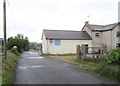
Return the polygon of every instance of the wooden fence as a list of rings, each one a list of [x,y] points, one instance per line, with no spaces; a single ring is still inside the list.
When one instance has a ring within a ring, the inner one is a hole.
[[[102,58],[102,56],[106,54],[106,47],[88,47],[77,45],[77,58]]]

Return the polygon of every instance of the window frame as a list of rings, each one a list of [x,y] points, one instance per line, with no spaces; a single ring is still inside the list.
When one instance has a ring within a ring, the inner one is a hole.
[[[61,40],[59,39],[54,39],[54,45],[59,45],[57,46],[61,45]]]
[[[61,45],[61,40],[59,39],[55,39],[49,38],[48,41],[49,46],[50,45],[54,45],[58,46]]]
[[[54,45],[54,40],[50,38],[48,40],[49,45]]]
[[[95,35],[95,37],[100,37],[100,33],[96,32]]]
[[[116,33],[116,37],[120,37],[120,31],[117,31]]]
[[[116,43],[116,48],[120,48],[120,43]]]

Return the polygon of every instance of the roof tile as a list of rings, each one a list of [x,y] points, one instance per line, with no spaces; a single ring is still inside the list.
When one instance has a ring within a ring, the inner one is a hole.
[[[113,29],[113,27],[117,25],[119,23],[113,23],[115,24],[103,25],[98,25],[88,24],[88,26],[89,26],[91,30],[104,31],[108,30]]]
[[[48,38],[60,39],[71,40],[91,40],[92,39],[86,31],[74,31],[60,30],[43,30],[43,33],[45,33],[45,37]]]

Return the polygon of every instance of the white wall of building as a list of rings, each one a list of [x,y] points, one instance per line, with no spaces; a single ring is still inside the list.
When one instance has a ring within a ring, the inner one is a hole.
[[[45,34],[43,34],[42,41],[42,53],[45,54],[65,54],[76,53],[76,51],[77,45],[88,44],[88,47],[92,47],[92,40],[60,40],[61,44],[59,45],[51,45],[47,42],[50,42],[46,39]]]
[[[76,51],[77,45],[88,44],[89,47],[93,46],[92,45],[92,41],[90,40],[61,40],[61,45],[48,45],[48,54],[65,54],[76,53]]]
[[[48,43],[47,45],[47,39],[45,38],[45,34],[43,34],[42,43],[42,53],[47,54],[47,50],[49,49],[47,47]]]

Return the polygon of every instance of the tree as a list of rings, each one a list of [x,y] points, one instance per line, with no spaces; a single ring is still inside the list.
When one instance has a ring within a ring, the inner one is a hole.
[[[29,42],[30,48],[31,49],[40,51],[38,50],[41,50],[42,44],[40,43],[35,42],[31,42],[30,44]]]
[[[30,49],[36,50],[36,43],[32,42],[28,45],[30,45]]]
[[[15,46],[17,46],[17,51],[21,53],[22,51],[26,51],[29,50],[29,42],[28,38],[23,36],[22,34],[18,34],[17,36],[8,38],[7,43],[7,49],[10,50]]]

